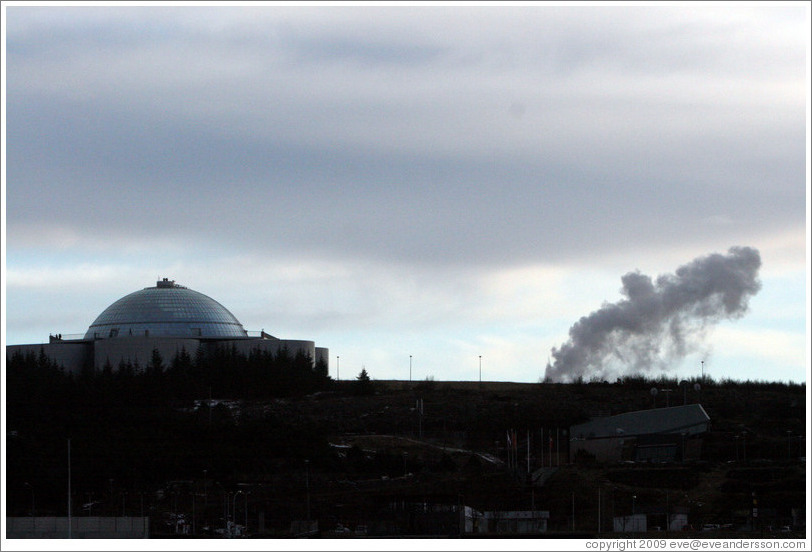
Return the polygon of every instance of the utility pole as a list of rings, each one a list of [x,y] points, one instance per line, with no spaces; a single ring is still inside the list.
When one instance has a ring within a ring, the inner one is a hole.
[[[310,496],[309,473],[309,459],[305,459],[306,469],[306,482],[307,504],[307,519],[309,523],[311,518],[310,505]],[[308,525],[308,531],[311,529]]]
[[[31,494],[31,526],[32,536],[34,536],[35,530],[35,496],[33,487],[29,482],[24,482],[24,486],[29,487]]]
[[[71,495],[71,440],[69,439],[67,440],[68,448],[68,538],[71,539],[72,537],[72,525],[71,504],[72,500]]]
[[[423,398],[418,398],[416,402],[416,409],[418,417],[419,425],[419,432],[418,434],[420,439],[422,439],[422,419],[424,411],[423,404]]]
[[[598,524],[597,531],[600,535],[601,529],[601,490],[599,486],[598,491]]]

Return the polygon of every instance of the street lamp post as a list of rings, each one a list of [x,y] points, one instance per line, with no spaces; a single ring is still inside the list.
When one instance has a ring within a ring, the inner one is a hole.
[[[223,493],[224,505],[224,519],[226,535],[225,533],[224,536],[227,536],[228,526],[228,501],[227,494],[224,488],[219,481],[215,481],[215,484],[220,487]]]
[[[226,534],[230,539],[232,535],[232,524],[231,497],[233,493],[230,490],[227,497],[225,497],[226,523]]]
[[[409,382],[413,381],[412,380],[412,355],[409,355]]]
[[[108,504],[109,504],[109,511],[110,515],[115,515],[114,512],[114,506],[113,501],[114,497],[113,488],[114,479],[113,478],[109,478],[110,492]]]
[[[193,486],[191,493],[192,505],[192,514],[191,518],[192,522],[192,535],[197,535],[196,528],[196,488]]]
[[[309,459],[305,459],[306,471],[306,497],[307,513],[307,517],[308,523],[311,519],[310,506],[310,497],[309,474],[309,463],[310,463]],[[309,531],[309,526],[308,529]]]
[[[340,379],[340,356],[337,355],[336,360],[337,358],[337,375],[336,380],[339,381]]]
[[[71,479],[71,438],[67,439],[67,444],[68,460],[67,464],[68,472],[68,502],[67,506],[68,518],[68,539],[72,539],[72,502]]]
[[[26,482],[23,484],[30,489],[31,493],[31,517],[32,533],[34,532],[35,526],[35,498],[33,486]]]
[[[242,490],[238,490],[233,496],[232,507],[233,516],[235,525],[236,527],[236,518],[237,520],[236,513],[236,506],[237,496],[240,494],[244,494]]]
[[[208,503],[207,480],[207,468],[202,471],[204,476],[203,480],[203,484],[204,504],[202,514],[202,526],[207,529],[209,525],[208,508]]]
[[[482,355],[479,355],[479,381],[481,387],[482,379]]]
[[[248,494],[250,494],[250,491],[249,491],[245,493],[244,494],[244,534],[247,534],[248,525],[248,504],[247,502],[248,498]]]

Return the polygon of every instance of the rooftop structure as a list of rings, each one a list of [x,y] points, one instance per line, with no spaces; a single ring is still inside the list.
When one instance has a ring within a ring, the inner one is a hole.
[[[693,434],[707,431],[710,420],[708,415],[700,404],[687,405],[630,412],[613,416],[598,418],[583,424],[572,426],[571,431],[571,438],[578,439],[614,438],[619,436],[632,437],[653,434]]]

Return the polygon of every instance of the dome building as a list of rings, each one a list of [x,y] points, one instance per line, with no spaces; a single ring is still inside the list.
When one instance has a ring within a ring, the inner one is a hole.
[[[311,358],[314,364],[322,361],[326,367],[330,358],[328,349],[315,346],[312,341],[278,339],[264,332],[248,332],[231,312],[212,298],[163,278],[154,285],[129,294],[112,303],[91,324],[83,335],[71,336],[51,335],[48,344],[7,345],[7,359],[15,354],[43,353],[66,370],[72,372],[91,367],[99,369],[108,364],[115,368],[123,361],[146,366],[155,350],[168,362],[183,350],[194,356],[202,347],[205,352],[221,346],[228,346],[246,355],[257,350],[275,353],[284,348],[292,354],[303,353]]]
[[[157,337],[236,338],[248,337],[247,333],[240,322],[223,305],[203,294],[189,289],[165,278],[157,282],[155,287],[148,287],[130,294],[116,301],[103,311],[90,326],[85,334],[84,339],[112,338],[121,335],[141,335]]]

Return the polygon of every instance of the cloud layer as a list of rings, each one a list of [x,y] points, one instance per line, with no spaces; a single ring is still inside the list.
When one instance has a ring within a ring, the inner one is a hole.
[[[539,374],[551,342],[562,342],[573,319],[612,294],[614,277],[633,268],[661,274],[687,259],[745,243],[759,250],[770,275],[769,259],[786,259],[778,276],[804,274],[808,9],[802,6],[612,6],[193,6],[6,6],[6,221],[9,336],[42,332],[24,321],[51,317],[26,305],[41,304],[61,288],[66,312],[90,311],[64,323],[81,332],[108,303],[165,275],[220,300],[248,326],[275,326],[275,333],[324,331],[333,348],[364,350],[362,333],[377,329],[389,349],[405,334],[414,335],[413,346],[456,351],[432,370],[438,378],[471,351],[493,343],[492,356],[522,360],[521,374]],[[94,291],[68,284],[85,276],[94,274]],[[527,353],[532,332],[539,336],[538,356]],[[803,293],[787,303],[787,312],[803,302]]]
[[[276,250],[308,248],[336,254],[440,263],[561,259],[627,242],[663,242],[679,228],[685,238],[709,229],[702,221],[729,220],[716,230],[728,235],[802,223],[804,141],[802,49],[790,47],[795,26],[784,10],[731,10],[726,18],[702,10],[697,18],[681,9],[434,8],[279,8],[72,8],[10,8],[8,52],[8,230],[15,239],[43,219],[61,228],[120,239],[137,232],[148,238],[162,232],[234,242],[249,233]],[[240,222],[215,225],[201,211]]]

